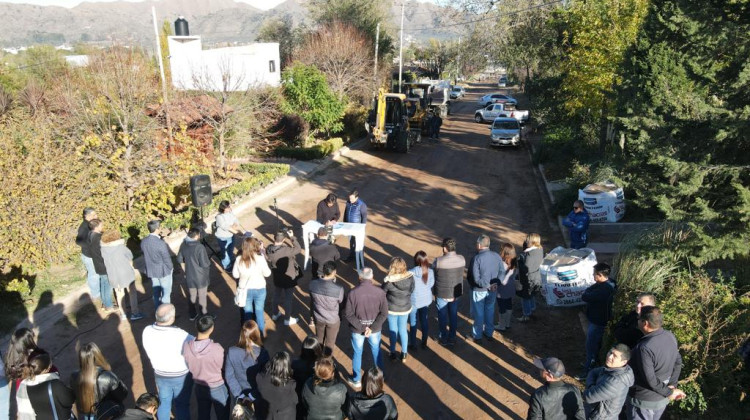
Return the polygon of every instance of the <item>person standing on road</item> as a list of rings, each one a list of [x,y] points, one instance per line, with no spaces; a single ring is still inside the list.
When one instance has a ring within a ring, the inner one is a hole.
[[[631,367],[627,365],[630,358],[631,352],[626,344],[617,344],[608,352],[605,367],[599,367],[590,371],[586,379],[586,388],[582,396],[584,401],[588,420],[617,420],[627,397],[628,390],[634,383],[634,375]]]
[[[91,255],[95,270],[99,277],[99,281],[100,295],[104,309],[107,311],[114,311],[112,299],[112,288],[109,281],[106,268],[101,249],[101,240],[103,229],[103,222],[99,219],[92,219],[89,223],[90,230],[89,239],[89,251]]]
[[[336,340],[341,324],[340,317],[341,307],[344,297],[344,287],[335,283],[336,277],[336,265],[332,260],[323,264],[323,277],[311,281],[309,286],[310,292],[312,320],[313,320],[317,339],[320,343],[323,343],[327,354],[334,354]]]
[[[497,290],[497,303],[499,315],[499,322],[493,327],[499,331],[504,331],[509,330],[512,316],[512,299],[515,294],[515,280],[517,269],[517,261],[515,249],[511,243],[503,243],[501,246],[500,258],[501,256],[501,269],[498,278],[498,282],[495,283]]]
[[[588,229],[590,221],[590,217],[587,211],[584,207],[584,203],[580,200],[576,200],[573,205],[573,209],[563,221],[564,226],[568,227],[570,236],[571,248],[578,249],[586,247],[588,243]]]
[[[422,349],[426,349],[428,344],[429,333],[429,309],[433,299],[432,289],[435,283],[435,275],[425,251],[418,251],[414,257],[414,262],[415,266],[410,270],[414,279],[414,290],[411,296],[412,310],[409,315],[409,322],[410,326],[408,343],[410,349],[416,349],[417,335],[417,320],[419,320],[419,329],[422,331],[421,344]]]
[[[584,362],[584,372],[582,376],[585,377],[589,370],[595,365],[601,344],[602,338],[607,324],[612,318],[612,307],[617,286],[615,281],[609,277],[610,273],[610,266],[605,263],[597,263],[594,267],[594,276],[595,284],[587,288],[581,296],[582,301],[587,303],[586,312],[586,316],[588,320],[588,327],[585,346],[586,352],[586,358]]]
[[[586,420],[581,393],[576,386],[563,382],[562,378],[565,374],[565,368],[562,361],[554,357],[542,358],[536,358],[533,363],[540,371],[540,375],[545,383],[542,387],[536,389],[530,398],[527,420]]]
[[[367,218],[367,205],[360,199],[358,190],[355,188],[349,194],[345,209],[344,222],[349,223],[357,223],[366,224]],[[346,260],[348,262],[354,261],[356,254],[356,241],[353,235],[350,240],[350,253]]]
[[[83,208],[83,219],[78,229],[75,241],[81,250],[81,259],[86,270],[87,274],[87,284],[89,288],[92,302],[101,298],[101,294],[99,282],[99,275],[96,271],[93,262],[90,251],[89,237],[91,230],[89,226],[90,221],[97,218],[97,214],[94,209],[90,207]]]
[[[522,299],[522,316],[517,320],[521,322],[526,322],[530,320],[536,307],[535,300],[541,289],[541,273],[540,269],[543,259],[543,250],[541,244],[540,234],[535,233],[529,233],[526,238],[523,245],[524,251],[518,256],[518,268],[519,282],[522,288],[515,293]]]
[[[336,378],[336,367],[332,357],[328,356],[318,360],[315,364],[314,377],[309,378],[303,385],[301,397],[306,413],[306,419],[311,420],[343,420],[345,417],[345,412],[348,398],[346,386]]]
[[[635,381],[634,386],[630,389],[626,406],[626,412],[628,420],[656,420],[660,419],[670,401],[679,400],[685,397],[685,393],[681,390],[676,388],[682,367],[682,360],[679,350],[677,341],[673,333],[662,328],[663,318],[661,310],[654,306],[642,307],[639,317],[639,326],[644,335],[633,350],[630,362],[634,375]]]
[[[234,235],[239,234],[244,234],[246,230],[241,226],[237,217],[233,214],[231,206],[228,200],[222,200],[219,205],[219,213],[216,217],[215,221],[216,229],[214,232],[219,249],[219,255],[222,267],[227,271],[230,271],[235,260],[234,245]]]
[[[382,288],[386,293],[386,297],[388,304],[388,316],[387,316],[389,331],[390,347],[390,359],[395,361],[400,358],[403,362],[407,359],[408,349],[408,331],[407,326],[409,314],[412,310],[413,306],[411,302],[411,297],[415,288],[413,274],[407,268],[405,261],[399,257],[394,257],[391,261],[388,274],[385,278]],[[401,354],[396,353],[396,342],[400,340],[401,350]]]
[[[440,112],[437,110],[433,110],[433,118],[431,119],[431,123],[433,127],[432,131],[433,141],[436,142],[438,141],[440,135],[440,131],[443,121],[442,117],[440,116]]]
[[[78,352],[78,358],[80,370],[71,376],[70,385],[76,395],[76,408],[80,420],[96,420],[97,405],[106,400],[119,406],[119,412],[124,413],[124,400],[129,393],[128,389],[124,384],[111,370],[110,365],[99,348],[95,343],[91,342],[81,346]]]
[[[156,309],[162,304],[166,304],[171,303],[171,295],[173,280],[173,265],[169,248],[165,241],[160,236],[160,220],[150,220],[147,225],[149,231],[149,235],[141,241],[141,248],[145,262],[146,275],[151,279],[154,304]]]
[[[373,284],[373,273],[371,268],[364,267],[359,276],[360,284],[349,292],[345,312],[345,317],[350,324],[351,334],[351,341],[353,349],[352,366],[352,375],[348,382],[353,388],[361,388],[361,370],[362,356],[365,339],[369,344],[375,364],[382,369],[383,363],[380,354],[380,347],[382,326],[388,315],[388,304],[385,291]]]
[[[331,261],[338,261],[340,258],[340,254],[338,248],[332,243],[328,241],[328,231],[326,227],[320,227],[317,234],[317,238],[310,243],[309,250],[312,263],[311,264],[313,278],[323,276],[322,268],[325,263]]]
[[[394,420],[398,419],[398,412],[396,404],[392,397],[384,392],[384,380],[382,370],[377,367],[373,367],[365,372],[364,379],[364,385],[361,391],[351,396],[347,410],[347,415],[350,420],[369,420],[373,419],[382,420]]]
[[[198,419],[210,419],[212,406],[217,420],[227,420],[229,416],[229,396],[227,387],[222,376],[222,370],[224,359],[224,347],[209,338],[214,330],[214,317],[210,315],[202,315],[195,322],[197,333],[195,339],[189,340],[184,343],[182,352],[186,363],[193,377],[195,394],[198,407]]]
[[[320,223],[326,226],[330,226],[339,220],[341,216],[339,207],[337,203],[337,195],[331,193],[326,196],[327,197],[318,203],[316,211],[316,220]]]
[[[273,356],[266,365],[264,370],[257,378],[257,383],[260,396],[257,406],[256,413],[257,417],[261,419],[276,420],[296,420],[296,407],[299,400],[296,391],[296,383],[292,377],[291,363],[289,354],[285,351],[280,351]]]
[[[270,358],[267,350],[263,347],[260,329],[255,321],[249,320],[244,323],[241,329],[238,344],[228,349],[224,370],[226,382],[229,387],[232,400],[230,406],[238,404],[249,406],[260,396],[256,381],[258,373],[264,369]]]
[[[650,293],[642,293],[637,296],[635,309],[627,314],[622,316],[620,320],[614,325],[614,335],[617,342],[625,344],[630,348],[634,348],[643,336],[643,332],[639,329],[638,322],[639,315],[643,307],[650,306],[656,306],[656,299],[654,295]]]
[[[106,268],[108,275],[108,280],[115,293],[119,308],[121,320],[126,321],[128,318],[125,309],[125,294],[129,296],[130,309],[131,311],[130,320],[135,321],[144,318],[144,315],[140,313],[139,309],[137,292],[135,282],[135,270],[133,264],[133,254],[126,246],[119,232],[115,230],[110,230],[103,233],[101,237],[101,252]]]
[[[316,362],[323,357],[324,351],[323,344],[314,336],[309,336],[304,339],[300,353],[299,358],[293,360],[291,366],[293,371],[292,376],[296,383],[296,390],[299,401],[297,405],[297,419],[302,420],[306,418],[307,412],[302,401],[302,393],[305,383],[314,376]]]
[[[265,258],[262,254],[262,243],[256,238],[250,237],[243,240],[241,256],[233,268],[233,277],[238,280],[235,304],[243,308],[242,323],[254,317],[263,337],[265,330],[264,310],[267,293],[266,288],[266,277],[271,276],[271,271]]]
[[[175,320],[175,306],[169,303],[159,305],[156,311],[156,323],[145,328],[142,335],[142,345],[154,370],[155,382],[159,393],[160,405],[157,414],[158,420],[169,420],[173,405],[176,420],[190,420],[190,402],[193,385],[193,380],[183,355],[184,344],[194,338],[185,331],[173,325]]]
[[[436,258],[433,264],[435,275],[436,306],[438,311],[439,333],[440,344],[446,346],[455,345],[456,339],[458,315],[457,316],[458,299],[463,293],[463,279],[466,266],[464,257],[456,253],[456,240],[449,237],[443,239],[442,246],[443,255]]]
[[[198,316],[207,314],[207,289],[209,285],[209,275],[210,261],[206,249],[200,241],[201,230],[197,228],[191,228],[188,232],[187,236],[181,245],[177,257],[177,262],[180,263],[185,274],[185,278],[189,293],[189,315],[191,321],[195,320]]]
[[[490,237],[482,233],[478,238],[476,243],[477,253],[469,263],[468,280],[472,288],[471,303],[471,315],[473,319],[472,336],[468,339],[481,344],[483,335],[489,340],[493,339],[494,327],[493,323],[496,295],[496,289],[491,280],[499,278],[502,261],[498,254],[490,250]]]
[[[273,274],[274,290],[274,302],[275,312],[272,318],[275,321],[281,317],[281,309],[284,308],[284,325],[294,325],[298,322],[297,318],[292,316],[293,296],[297,283],[298,279],[302,277],[302,271],[296,260],[296,255],[301,254],[301,247],[291,228],[285,232],[276,233],[273,244],[266,249],[266,256]],[[291,240],[291,247],[286,242],[287,238]]]

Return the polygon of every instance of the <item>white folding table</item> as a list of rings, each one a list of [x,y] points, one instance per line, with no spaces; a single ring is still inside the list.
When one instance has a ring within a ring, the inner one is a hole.
[[[355,258],[357,270],[361,270],[364,266],[364,258],[365,224],[359,223],[350,223],[336,222],[333,226],[333,235],[340,235],[355,238]],[[304,268],[307,269],[310,261],[309,250],[309,245],[318,233],[319,228],[325,226],[315,220],[311,220],[302,225],[305,251]]]

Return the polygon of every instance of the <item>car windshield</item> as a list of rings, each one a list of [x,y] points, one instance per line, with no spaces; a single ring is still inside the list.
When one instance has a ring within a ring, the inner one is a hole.
[[[462,89],[458,87],[454,87],[453,90],[454,92],[458,92]]]
[[[517,121],[495,121],[493,124],[493,129],[506,130],[512,130],[519,129],[519,125]]]

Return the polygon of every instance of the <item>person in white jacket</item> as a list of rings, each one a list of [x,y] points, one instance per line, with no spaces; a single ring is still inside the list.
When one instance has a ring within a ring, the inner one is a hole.
[[[262,334],[265,335],[264,311],[266,296],[266,277],[271,276],[271,271],[263,254],[264,250],[262,242],[255,238],[251,237],[243,239],[241,255],[235,262],[233,269],[233,277],[238,279],[237,292],[235,298],[235,304],[243,309],[242,323],[254,318]]]

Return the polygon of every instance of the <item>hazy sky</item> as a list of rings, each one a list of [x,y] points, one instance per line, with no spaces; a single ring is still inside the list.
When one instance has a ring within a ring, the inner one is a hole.
[[[56,6],[73,7],[83,2],[82,0],[0,0],[0,3],[21,3],[38,5],[47,6],[51,5]],[[286,0],[235,0],[237,1],[247,3],[257,8],[265,10],[272,8]],[[92,2],[107,2],[116,1],[118,0],[86,0]],[[137,2],[139,0],[124,0],[127,1],[133,1]]]

